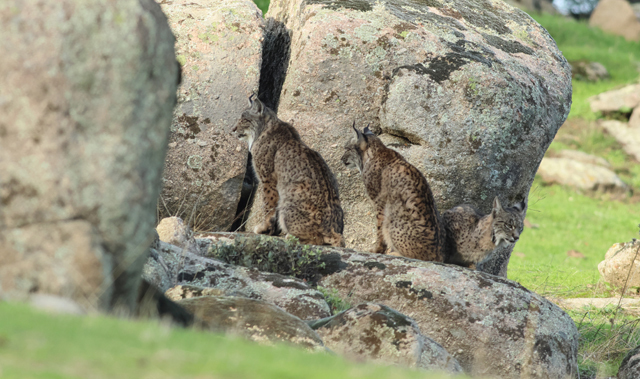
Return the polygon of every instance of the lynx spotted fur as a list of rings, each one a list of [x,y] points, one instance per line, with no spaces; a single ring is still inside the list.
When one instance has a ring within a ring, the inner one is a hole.
[[[397,152],[387,147],[366,127],[362,133],[356,129],[354,124],[355,140],[346,146],[342,161],[348,168],[358,168],[362,175],[367,193],[375,204],[377,212],[377,243],[374,253],[385,254],[387,249],[402,256],[429,261],[443,262],[443,252],[444,236],[440,225],[439,216],[430,187],[421,172],[408,162]]]
[[[491,214],[483,215],[476,209],[469,205],[460,205],[444,212],[442,216],[446,234],[445,253],[445,263],[451,263],[475,269],[475,265],[487,257],[498,247],[502,245],[514,244],[518,239],[523,229],[523,225],[526,205],[525,201],[518,202],[512,207],[502,208],[499,199],[495,197]]]
[[[297,237],[301,243],[320,245],[344,246],[343,231],[343,212],[340,204],[337,183],[327,164],[319,154],[304,144],[295,128],[291,125],[278,119],[274,111],[262,104],[259,99],[253,99],[249,98],[250,106],[242,115],[233,130],[241,140],[247,141],[253,158],[253,165],[257,176],[262,185],[266,218],[263,223],[255,227],[254,233],[273,233],[277,215],[277,223],[284,233]]]

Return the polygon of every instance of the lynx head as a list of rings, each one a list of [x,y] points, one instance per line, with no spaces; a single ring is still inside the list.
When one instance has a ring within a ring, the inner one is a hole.
[[[244,111],[234,127],[231,131],[235,132],[240,140],[247,141],[250,149],[254,141],[259,137],[260,133],[264,130],[265,126],[270,118],[275,116],[274,112],[263,104],[253,93],[249,98],[249,107]]]
[[[493,219],[493,232],[492,239],[496,246],[503,244],[513,244],[518,240],[523,228],[526,204],[525,199],[517,203],[512,207],[503,208],[500,203],[498,196],[494,198],[492,213]]]
[[[367,148],[371,138],[376,136],[369,130],[368,125],[361,133],[355,126],[355,120],[352,127],[355,134],[353,139],[345,145],[345,152],[340,160],[350,169],[357,168],[362,174],[363,168],[363,155]]]

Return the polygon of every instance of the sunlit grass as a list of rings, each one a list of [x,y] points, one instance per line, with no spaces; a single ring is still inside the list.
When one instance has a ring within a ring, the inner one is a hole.
[[[581,81],[573,81],[573,94],[572,99],[573,103],[569,117],[579,117],[591,120],[595,119],[599,116],[592,112],[587,99],[602,92],[636,81],[639,75],[638,69],[640,65],[640,43],[626,40],[620,36],[616,36],[603,32],[600,28],[591,27],[584,21],[578,21],[560,16],[542,15],[530,15],[551,34],[565,58],[570,61],[579,60],[587,60],[603,64],[610,74],[612,79],[593,83]]]
[[[434,379],[446,376],[393,367],[350,363],[334,355],[322,353],[310,353],[288,346],[265,347],[237,338],[231,338],[206,332],[169,328],[156,322],[123,320],[100,316],[77,317],[64,315],[54,316],[34,311],[25,305],[0,302],[0,377],[4,379],[13,378],[168,378],[272,379],[381,378],[407,379],[412,378]]]
[[[529,207],[526,218],[534,227],[525,228],[521,238],[515,246],[508,270],[509,278],[518,281],[526,287],[542,294],[557,295],[570,297],[603,296],[610,294],[603,285],[596,286],[599,282],[598,263],[604,259],[604,254],[615,243],[629,241],[638,236],[638,225],[640,221],[640,204],[611,201],[577,193],[573,190],[558,185],[544,186],[537,179],[529,195]],[[585,258],[576,258],[568,256],[570,249],[583,254]]]

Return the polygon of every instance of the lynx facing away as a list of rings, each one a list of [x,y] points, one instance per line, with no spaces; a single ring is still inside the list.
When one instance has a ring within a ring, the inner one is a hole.
[[[266,211],[266,218],[263,223],[255,228],[254,233],[272,233],[277,209],[278,224],[284,233],[296,236],[301,243],[321,245],[326,244],[344,247],[343,230],[343,213],[339,199],[337,183],[327,164],[319,154],[305,145],[294,127],[278,119],[274,111],[262,104],[258,99],[252,100],[253,95],[249,98],[250,108],[244,111],[233,130],[241,140],[247,141],[253,157],[254,169],[263,187],[263,198]]]
[[[443,213],[443,223],[446,232],[445,255],[445,263],[451,263],[475,269],[475,265],[491,254],[498,246],[512,244],[518,240],[522,231],[526,205],[524,200],[511,207],[503,208],[495,196],[492,212],[487,215],[483,215],[471,205],[459,205]]]
[[[385,254],[387,247],[392,251],[408,258],[442,262],[444,238],[439,221],[439,217],[431,190],[424,176],[398,153],[388,148],[366,127],[362,133],[353,126],[356,136],[355,141],[347,145],[342,160],[348,168],[358,168],[362,175],[367,193],[376,205],[378,238],[374,253]]]

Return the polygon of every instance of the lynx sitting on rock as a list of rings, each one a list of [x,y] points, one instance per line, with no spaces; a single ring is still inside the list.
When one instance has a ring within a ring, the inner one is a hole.
[[[377,223],[378,239],[374,253],[384,254],[388,246],[391,253],[397,253],[401,256],[429,261],[443,262],[443,248],[444,240],[443,231],[440,226],[439,217],[431,190],[424,176],[398,153],[384,145],[367,127],[362,133],[356,129],[354,123],[355,140],[346,146],[346,151],[341,159],[348,168],[358,168],[362,175],[368,196],[375,202],[377,210]]]
[[[502,245],[514,244],[518,240],[523,228],[526,204],[524,200],[511,207],[503,208],[500,203],[499,198],[495,197],[491,214],[483,215],[476,209],[469,205],[460,205],[444,212],[442,217],[446,234],[445,251],[445,263],[451,263],[475,269],[475,265],[487,257],[498,247]]]
[[[278,119],[274,111],[262,104],[259,99],[252,100],[253,95],[249,98],[250,108],[244,111],[233,130],[241,140],[247,141],[253,157],[253,166],[259,180],[262,184],[264,205],[267,213],[265,221],[254,229],[255,234],[273,233],[277,210],[278,224],[284,233],[297,237],[301,243],[320,245],[325,244],[344,247],[343,230],[343,212],[340,204],[337,183],[327,164],[319,154],[304,144],[295,128],[291,125]]]

